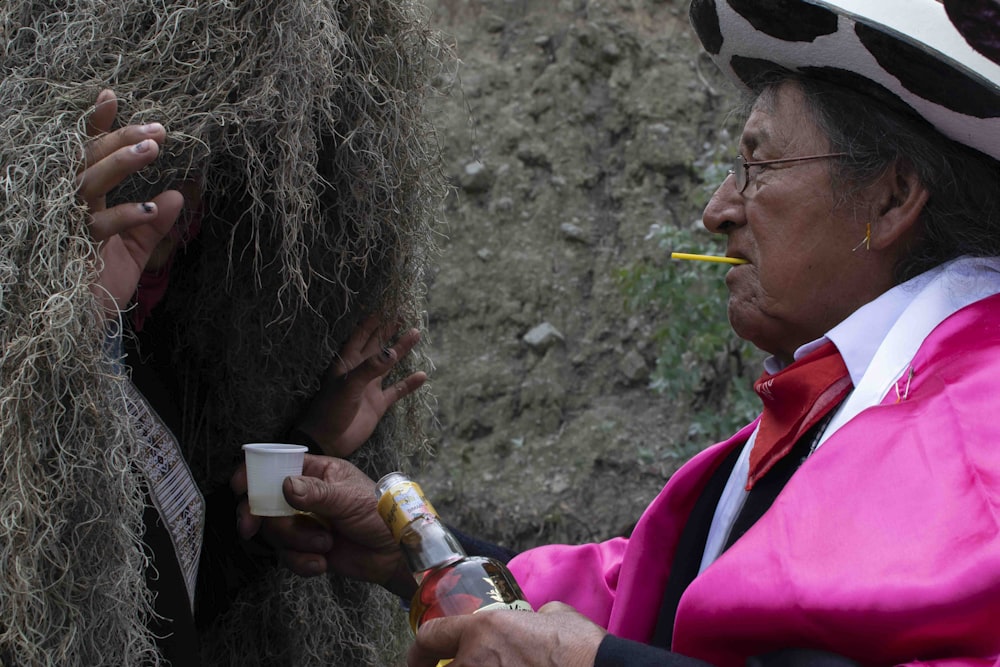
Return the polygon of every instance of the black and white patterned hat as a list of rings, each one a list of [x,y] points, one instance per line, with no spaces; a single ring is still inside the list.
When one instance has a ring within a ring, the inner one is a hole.
[[[857,90],[896,107],[904,107],[924,118],[947,137],[1000,160],[1000,65],[974,50],[952,23],[939,0],[691,0],[690,19],[704,47],[723,72],[742,87],[753,89],[765,74],[781,68],[820,78]]]
[[[966,40],[972,47],[995,62],[1000,63],[1000,0],[944,0],[944,5],[951,21]]]

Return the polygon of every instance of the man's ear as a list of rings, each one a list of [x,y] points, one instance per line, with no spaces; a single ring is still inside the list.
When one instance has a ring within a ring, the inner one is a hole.
[[[891,247],[904,239],[908,239],[918,232],[918,221],[929,198],[929,192],[920,180],[912,164],[904,160],[897,160],[879,179],[877,183],[872,186],[876,194],[873,210],[874,218],[871,227],[870,248],[883,250]]]

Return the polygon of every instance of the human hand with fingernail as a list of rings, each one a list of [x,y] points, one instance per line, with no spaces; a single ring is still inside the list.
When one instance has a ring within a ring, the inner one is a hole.
[[[95,109],[88,119],[87,132],[90,139],[85,148],[84,161],[77,176],[78,197],[87,206],[90,216],[89,229],[94,240],[98,242],[101,261],[98,282],[94,287],[107,315],[111,318],[127,306],[135,293],[142,272],[153,253],[175,223],[184,203],[182,193],[167,189],[146,202],[130,202],[107,207],[107,194],[130,176],[137,173],[155,160],[166,137],[166,130],[160,123],[130,125],[111,131],[118,110],[117,99],[113,91],[105,90],[98,95]]]
[[[383,386],[386,377],[399,361],[406,357],[421,338],[418,329],[411,329],[399,334],[397,325],[387,325],[376,316],[370,316],[354,331],[327,372],[320,389],[310,403],[296,428],[320,447],[324,454],[344,458],[357,450],[372,434],[379,421],[395,402],[413,392],[425,383],[427,376],[425,372],[416,372],[388,386]],[[394,337],[396,343],[389,345]]]

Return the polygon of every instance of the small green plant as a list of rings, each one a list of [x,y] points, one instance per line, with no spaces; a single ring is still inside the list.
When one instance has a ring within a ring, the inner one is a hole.
[[[657,365],[649,385],[655,391],[690,397],[691,419],[688,432],[690,443],[699,446],[726,437],[755,416],[759,410],[759,401],[752,389],[752,380],[759,374],[761,353],[748,343],[738,338],[729,325],[727,315],[728,292],[723,281],[728,266],[697,262],[669,261],[670,251],[692,252],[703,254],[725,254],[724,239],[701,230],[654,224],[645,239],[662,250],[664,261],[638,263],[620,270],[619,281],[629,309],[652,310],[660,316],[660,324],[656,336],[658,347]],[[688,196],[693,209],[702,209],[715,186],[724,179],[729,158],[718,148],[706,154],[695,166],[702,177]]]

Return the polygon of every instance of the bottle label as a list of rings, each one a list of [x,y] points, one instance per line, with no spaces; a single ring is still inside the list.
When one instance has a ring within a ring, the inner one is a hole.
[[[395,540],[399,541],[404,528],[418,517],[425,515],[439,516],[436,511],[424,495],[419,485],[411,481],[396,483],[386,491],[378,502],[378,512],[389,527]]]
[[[471,613],[477,613],[489,610],[506,610],[529,611],[533,611],[532,607],[527,601],[518,599],[508,602],[498,602],[481,607],[473,612]]]

